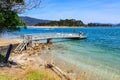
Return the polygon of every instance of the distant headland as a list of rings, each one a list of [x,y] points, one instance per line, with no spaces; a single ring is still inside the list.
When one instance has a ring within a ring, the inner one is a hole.
[[[22,16],[20,17],[22,21],[23,20],[26,24],[28,26],[51,26],[52,27],[57,26],[62,27],[60,26],[74,27],[72,26],[81,27],[109,27],[120,26],[119,22],[118,24],[104,23],[94,23],[94,22],[86,24],[81,20],[69,19],[63,19],[65,20],[62,19],[58,21],[56,20],[46,20],[33,18],[25,16]]]

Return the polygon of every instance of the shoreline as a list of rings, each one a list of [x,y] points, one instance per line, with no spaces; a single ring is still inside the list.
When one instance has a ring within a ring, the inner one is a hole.
[[[16,54],[13,52],[12,52],[10,57],[9,60],[10,61],[12,61],[18,64],[16,65],[10,65],[13,67],[9,67],[5,66],[7,67],[3,67],[1,68],[0,66],[0,73],[1,73],[0,75],[6,75],[14,77],[17,77],[14,79],[18,79],[19,78],[18,76],[22,77],[21,76],[21,75],[14,76],[16,72],[17,74],[16,70],[20,72],[20,74],[22,74],[26,73],[26,69],[32,68],[33,70],[37,70],[36,69],[41,71],[41,69],[44,73],[44,70],[46,74],[53,76],[53,77],[50,78],[54,78],[49,80],[61,80],[61,75],[60,77],[59,74],[60,73],[57,73],[50,68],[48,66],[47,70],[45,67],[50,63],[46,63],[46,60],[42,60],[44,59],[40,58],[41,54],[44,54],[40,51],[42,47],[43,49],[46,48],[48,49],[47,45],[49,46],[49,44],[40,44],[38,45],[40,46],[28,47],[27,50],[23,51],[22,54]],[[6,50],[7,50],[8,46],[7,45],[9,44],[5,44],[5,45],[1,45],[1,48],[4,48],[5,46],[7,47]],[[58,67],[54,65],[55,68],[61,71],[63,71],[58,68]],[[16,44],[15,41],[13,45]],[[6,73],[7,70],[9,73]],[[65,78],[63,75],[62,77]],[[4,43],[6,41],[5,39]],[[67,78],[69,77],[65,77]],[[68,79],[64,79],[66,80]],[[10,41],[9,42],[10,44]]]
[[[6,76],[6,75],[12,78],[8,79],[11,80],[17,80],[15,79],[19,80],[19,79],[21,80],[23,78],[24,80],[24,75],[27,75],[32,72],[38,73],[37,74],[41,72],[43,74],[46,76],[47,74],[48,78],[50,77],[51,79],[49,80],[61,80],[59,76],[54,72],[50,69],[49,68],[45,68],[45,61],[43,60],[39,57],[41,54],[40,50],[38,49],[41,49],[42,45],[41,45],[38,47],[28,48],[28,49],[22,52],[22,54],[16,54],[13,52],[12,51],[10,58],[9,56],[9,61],[13,61],[13,62],[17,63],[17,65],[11,64],[11,67],[6,66],[4,67],[0,67],[0,77],[1,79],[1,75]],[[17,73],[19,75],[14,75]],[[44,78],[47,79],[46,77]],[[26,78],[25,80],[27,80]]]
[[[105,79],[100,78],[104,76],[98,75],[97,76],[96,72],[90,72],[92,71],[88,70],[89,71],[82,69],[82,67],[78,68],[75,64],[72,64],[63,60],[57,56],[55,56],[53,52],[55,51],[53,49],[52,51],[52,47],[54,49],[55,46],[54,45],[50,46],[52,45],[47,45],[47,46],[43,44],[40,44],[40,47],[34,47],[34,49],[27,48],[29,49],[27,51],[23,51],[23,53],[21,54],[14,54],[16,55],[12,54],[11,58],[10,56],[10,60],[11,60],[15,61],[22,65],[22,69],[23,71],[25,67],[26,69],[26,65],[30,67],[42,69],[44,69],[39,67],[40,66],[45,67],[45,65],[44,64],[53,62],[51,63],[53,63],[63,71],[67,73],[67,74],[73,78],[76,78],[76,80],[80,80],[78,79],[83,80],[81,79],[87,80],[89,77],[89,80],[94,80],[98,79],[103,80],[107,80]],[[56,73],[52,71],[53,74],[57,75]],[[13,71],[16,72],[16,70],[14,71],[15,70],[12,68],[9,69],[13,69]],[[2,73],[2,71],[0,68],[0,72]],[[20,68],[15,68],[15,69],[19,69]],[[4,71],[6,71],[5,69]],[[117,80],[116,78],[115,80]],[[20,69],[21,71],[21,68]]]
[[[118,27],[116,26],[111,26],[113,27],[108,26],[102,27],[104,26],[96,26],[90,27],[92,26],[88,27],[90,26],[27,26],[27,28],[52,28],[50,29],[57,28],[120,28],[118,25]]]
[[[63,26],[26,26],[29,28],[52,28],[50,29],[55,28],[87,28],[84,26],[82,26],[78,27],[80,26],[76,27],[77,26],[73,27]]]
[[[2,72],[1,68],[0,71],[1,73],[5,74],[7,74],[5,73],[6,71],[6,70],[12,72],[12,75],[16,73],[16,69],[23,72],[28,68],[26,67],[30,68],[28,67],[35,69],[43,69],[44,71],[45,64],[49,63],[53,63],[56,67],[60,69],[64,72],[67,73],[68,77],[69,76],[68,78],[72,78],[69,80],[74,80],[72,79],[76,78],[76,76],[73,74],[76,74],[74,71],[75,66],[66,62],[63,60],[59,58],[54,61],[56,62],[52,61],[54,58],[55,57],[51,57],[47,54],[51,54],[53,52],[49,53],[48,53],[50,49],[51,52],[52,46],[53,45],[40,44],[40,46],[41,48],[34,47],[34,48],[33,50],[28,48],[28,50],[22,52],[22,54],[14,54],[12,53],[9,60],[12,61],[14,61],[21,65],[20,69],[19,67],[17,68],[16,66],[14,69],[14,65],[12,68],[6,68],[5,66],[5,70],[3,67],[2,69],[4,69],[3,72]],[[52,71],[51,74],[54,74],[56,76],[60,75],[50,69]],[[84,77],[85,78],[84,72],[82,71],[81,73]],[[61,64],[62,66],[62,64],[66,65],[64,67],[60,67]],[[79,78],[78,80],[81,79],[83,79],[83,77],[77,77]],[[7,73],[8,76],[9,75],[10,77],[10,73]],[[59,61],[63,61],[64,62],[59,62]],[[43,51],[39,51],[39,49],[41,50]],[[50,59],[50,61],[47,60]],[[46,55],[46,59],[45,57]],[[75,70],[77,70],[76,68]],[[49,71],[48,69],[47,71]],[[22,74],[21,72],[20,74]],[[66,78],[65,80],[67,80]],[[41,49],[42,48],[44,49]],[[56,57],[57,59],[57,56]]]
[[[4,46],[8,46],[10,44],[14,44],[12,45],[22,43],[23,39],[13,39],[1,38],[0,41],[0,47]]]
[[[77,63],[72,63],[72,61],[68,60],[70,61],[64,60],[68,57],[65,57],[65,59],[60,57],[59,56],[60,52],[59,51],[55,52],[57,51],[54,51],[54,47],[57,47],[55,46],[54,45],[53,50],[52,49],[49,51],[46,50],[47,52],[43,54],[43,59],[49,62],[50,60],[55,64],[61,69],[69,74],[69,75],[75,77],[73,78],[77,78],[77,80],[106,80],[110,79],[108,80],[114,80],[112,79],[116,80],[120,79],[118,78],[119,76],[117,74],[113,73],[110,71],[108,70],[110,69],[106,69],[105,74],[104,72],[104,68],[99,68],[94,66],[93,68],[91,65],[91,68],[89,64],[85,66],[82,66],[82,64],[80,64],[76,62]],[[60,55],[62,55],[66,54],[64,53],[62,54]],[[77,65],[79,64],[80,66]],[[108,77],[109,76],[111,77]]]

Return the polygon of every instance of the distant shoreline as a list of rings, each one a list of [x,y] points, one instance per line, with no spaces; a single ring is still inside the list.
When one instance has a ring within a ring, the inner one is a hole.
[[[71,26],[73,27],[69,26],[27,26],[27,28],[92,28],[90,27],[95,28],[115,28],[120,26]]]
[[[76,27],[63,26],[26,26],[29,28],[85,28],[85,26],[79,26],[81,27],[76,26],[78,27],[74,26]]]

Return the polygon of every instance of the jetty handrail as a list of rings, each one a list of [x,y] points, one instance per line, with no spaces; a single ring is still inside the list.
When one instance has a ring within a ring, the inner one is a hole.
[[[27,48],[27,44],[32,42],[33,41],[43,40],[47,39],[49,43],[50,38],[51,39],[63,38],[76,39],[84,39],[87,37],[81,34],[71,33],[55,33],[53,34],[46,34],[42,35],[44,34],[41,34],[37,35],[39,34],[35,35],[30,34],[24,35],[24,39],[22,43],[18,45],[16,49],[14,50],[17,51],[19,52],[17,53],[21,53],[25,48],[26,46]]]
[[[29,43],[30,40],[31,42],[32,36],[31,35],[27,36],[29,35],[24,35],[23,40],[23,42],[17,46],[15,50],[14,51],[14,52],[21,53],[25,48],[26,46],[27,48],[27,44]]]
[[[64,33],[60,34],[62,33],[59,34],[55,33],[57,34],[53,34],[41,35],[36,35],[32,37],[33,41],[35,38],[43,39],[50,38],[63,38],[72,37],[70,38],[74,37],[78,37],[79,38],[80,37],[79,34],[78,34],[73,33],[75,34],[71,33],[67,34],[67,33],[62,34]]]

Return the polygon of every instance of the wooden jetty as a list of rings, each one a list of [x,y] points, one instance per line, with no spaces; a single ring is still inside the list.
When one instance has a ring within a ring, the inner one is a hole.
[[[36,42],[40,40],[47,40],[47,43],[51,43],[51,40],[54,39],[84,39],[88,38],[84,35],[79,33],[80,34],[72,33],[51,33],[53,34],[49,33],[51,34],[38,34],[34,35],[28,34],[29,35],[24,35],[24,39],[22,43],[18,45],[14,51],[16,53],[21,53],[23,50],[27,48],[28,44],[34,43],[36,40]]]
[[[61,39],[59,38],[63,39],[61,38],[72,39],[84,39],[88,38],[84,35],[81,35],[73,33],[63,33],[65,34],[61,33],[58,33],[54,34],[50,34],[42,35],[38,35],[32,36],[32,41],[36,40],[40,40],[53,39]]]

